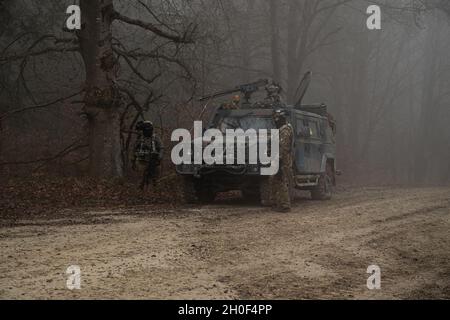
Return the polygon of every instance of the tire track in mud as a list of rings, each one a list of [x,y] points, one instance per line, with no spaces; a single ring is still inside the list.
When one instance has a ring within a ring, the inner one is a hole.
[[[297,199],[293,213],[278,213],[233,199],[202,207],[185,207],[163,211],[148,207],[111,210],[106,209],[83,212],[74,211],[76,218],[69,216],[59,219],[42,219],[34,221],[21,221],[15,226],[0,229],[0,250],[5,258],[0,263],[0,298],[129,298],[156,299],[160,298],[191,299],[267,298],[282,299],[343,298],[449,298],[450,224],[450,188],[398,189],[367,188],[341,191],[333,201],[321,202],[308,201],[305,197]],[[70,292],[65,287],[65,268],[72,263],[81,264],[83,272],[82,291]],[[382,291],[373,292],[366,289],[366,266],[376,263],[382,267]]]
[[[317,208],[308,204],[305,211],[301,213],[309,226],[302,230],[303,238],[310,242],[309,247],[305,246],[300,254],[307,262],[309,256],[309,264],[295,264],[293,259],[287,262],[302,268],[306,271],[297,276],[295,270],[279,270],[275,264],[271,266],[272,273],[268,275],[261,271],[268,268],[266,264],[259,267],[260,271],[248,273],[247,277],[251,283],[250,287],[255,286],[258,290],[245,289],[247,280],[242,281],[234,288],[245,298],[261,295],[265,288],[271,288],[267,279],[271,279],[281,288],[291,285],[294,290],[284,292],[271,289],[261,296],[284,298],[294,298],[355,297],[355,292],[364,297],[365,291],[366,268],[375,259],[387,266],[395,256],[395,252],[379,252],[384,250],[382,244],[375,247],[370,240],[360,241],[369,238],[374,239],[392,229],[393,234],[398,233],[398,229],[407,228],[411,225],[421,229],[423,223],[430,219],[448,216],[449,206],[449,199],[445,199],[437,206],[435,200],[440,198],[440,194],[431,193],[418,199],[416,194],[404,196],[399,200],[398,195],[384,196],[375,200],[367,199],[357,205],[358,211],[363,212],[359,216],[362,222],[346,225],[342,220],[350,213],[355,213],[348,209],[354,206],[353,201],[337,208],[331,202],[325,205],[330,212],[323,214],[324,208],[320,207],[322,215],[315,224],[313,215]],[[291,215],[272,217],[271,222],[281,224],[280,230],[286,229],[286,225],[298,220],[298,211],[293,219]],[[311,272],[309,267],[313,264],[320,279],[315,279],[308,276]],[[235,276],[242,274],[244,270],[240,270],[232,275],[224,277],[231,285]],[[398,212],[388,211],[393,201]],[[221,222],[215,221],[208,226],[215,229]],[[440,252],[444,256],[440,261],[444,266],[447,258],[445,252]],[[211,260],[209,254],[204,254],[198,259]],[[329,234],[326,239],[321,239],[321,233]],[[263,275],[251,280],[254,273]],[[253,264],[253,270],[257,269],[257,259]],[[231,246],[237,249],[243,242]],[[270,244],[266,243],[266,250],[272,249]],[[328,226],[339,226],[332,231]],[[285,251],[279,256],[290,256]],[[213,258],[209,263],[214,265],[216,263]],[[381,215],[372,216],[374,212],[381,213]],[[216,252],[215,248],[210,248],[209,252]],[[315,227],[321,232],[313,232]],[[389,254],[394,257],[382,257]],[[401,293],[397,296],[409,296]],[[393,268],[387,267],[388,273]],[[398,202],[407,204],[399,206]],[[234,239],[227,239],[232,243]],[[390,297],[397,297],[393,293]],[[260,224],[265,224],[264,219]],[[236,258],[242,260],[242,256]],[[260,280],[263,284],[261,289]],[[219,230],[224,228],[219,226]]]

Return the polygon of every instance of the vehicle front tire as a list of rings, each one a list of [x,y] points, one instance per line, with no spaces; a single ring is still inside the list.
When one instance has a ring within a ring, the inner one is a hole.
[[[311,190],[311,196],[313,200],[323,201],[326,200],[331,200],[333,193],[333,172],[332,168],[330,164],[327,164],[327,166],[326,173],[322,175],[319,179],[319,183],[317,187],[315,189]]]
[[[183,197],[183,201],[189,204],[193,204],[197,202],[197,198],[196,196],[194,179],[192,177],[188,176],[186,177],[182,177],[183,181],[182,180],[183,185],[182,187]]]

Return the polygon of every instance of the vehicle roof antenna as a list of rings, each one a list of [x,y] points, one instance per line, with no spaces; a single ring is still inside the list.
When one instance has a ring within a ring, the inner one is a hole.
[[[299,97],[296,104],[293,106],[300,108],[304,97],[309,87],[311,80],[312,76],[312,72],[311,71],[307,71],[309,72],[306,72],[300,83],[294,96],[294,98],[297,97]]]

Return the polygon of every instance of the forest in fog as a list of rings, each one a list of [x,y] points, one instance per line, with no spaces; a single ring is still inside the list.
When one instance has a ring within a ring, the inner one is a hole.
[[[164,175],[174,173],[170,163],[170,133],[177,128],[190,128],[199,117],[205,104],[198,102],[199,96],[265,78],[273,79],[281,84],[285,101],[293,104],[298,85],[305,72],[312,71],[313,78],[304,103],[326,103],[338,124],[337,146],[338,168],[343,171],[342,181],[364,184],[449,184],[450,175],[450,2],[445,0],[123,0],[0,0],[0,177],[25,177],[42,175],[117,178],[130,176],[130,153],[133,143],[131,131],[138,120],[144,118],[153,121],[167,148]],[[72,4],[80,4],[82,16],[82,30],[72,31],[66,29],[66,8]],[[372,4],[378,4],[383,12],[381,30],[368,30],[366,8]]]

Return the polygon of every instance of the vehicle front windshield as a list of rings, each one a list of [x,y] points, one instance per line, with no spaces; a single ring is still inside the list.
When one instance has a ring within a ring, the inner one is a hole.
[[[245,117],[226,117],[219,120],[217,127],[220,131],[225,133],[229,129],[234,130],[238,129],[242,129],[245,131],[249,129],[259,130],[262,129],[274,129],[275,127],[272,117],[261,117],[247,116]]]

